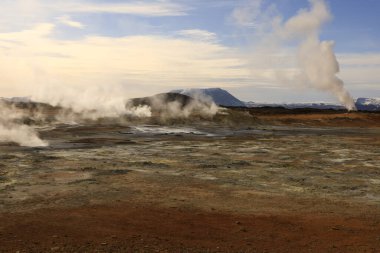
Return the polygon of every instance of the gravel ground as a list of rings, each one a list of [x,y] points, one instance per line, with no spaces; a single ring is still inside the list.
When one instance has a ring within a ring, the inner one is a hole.
[[[376,252],[380,246],[380,128],[295,127],[264,125],[249,127],[232,127],[200,124],[189,126],[175,126],[61,125],[40,131],[41,136],[51,144],[45,148],[27,148],[4,143],[0,147],[0,248],[5,252],[43,252],[48,251],[71,252],[128,252],[132,251],[205,252],[318,252]]]

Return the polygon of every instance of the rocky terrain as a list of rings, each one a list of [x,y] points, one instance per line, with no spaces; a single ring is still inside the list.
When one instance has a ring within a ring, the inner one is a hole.
[[[39,124],[37,130],[41,138],[50,144],[45,147],[23,147],[11,142],[1,142],[0,147],[0,252],[376,252],[380,247],[380,114],[329,110],[292,110],[281,108],[222,108],[213,116],[196,114],[162,119],[158,111],[145,120],[126,117],[122,120],[100,119],[93,121],[86,120],[75,124],[64,124],[54,121],[55,115],[62,109],[46,107],[44,112],[50,117],[40,117],[41,122],[24,120],[30,124]],[[34,111],[37,107],[18,103],[19,110]],[[184,98],[184,107],[191,100]]]

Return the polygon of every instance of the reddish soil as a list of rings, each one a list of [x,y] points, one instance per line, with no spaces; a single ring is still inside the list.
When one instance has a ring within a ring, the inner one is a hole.
[[[178,208],[162,208],[118,203],[113,205],[75,208],[71,209],[41,210],[32,213],[4,214],[0,216],[0,245],[1,252],[154,252],[379,252],[380,246],[380,224],[378,219],[364,218],[347,218],[334,215],[321,214],[263,215],[244,215],[220,212],[213,210],[207,212]]]
[[[366,136],[313,135],[297,136],[286,135],[250,136],[236,136],[224,142],[209,142],[216,145],[204,145],[208,138],[182,142],[186,137],[172,135],[155,139],[114,134],[124,129],[81,129],[43,132],[43,137],[67,138],[67,142],[77,141],[76,136],[82,136],[78,143],[107,143],[104,149],[94,145],[95,149],[61,150],[19,150],[16,157],[9,151],[3,154],[0,165],[3,169],[0,207],[5,206],[10,213],[0,213],[0,252],[209,252],[380,252],[380,233],[378,147],[379,137],[377,133]],[[380,113],[319,111],[272,109],[244,109],[240,112],[227,116],[221,115],[217,122],[228,122],[228,117],[253,124],[295,126],[334,126],[337,132],[344,127],[380,127]],[[107,144],[132,144],[122,151],[110,148]],[[249,171],[248,175],[231,173],[229,166],[237,166],[239,171]],[[94,174],[92,182],[85,177],[86,172]],[[289,191],[284,191],[284,197],[275,197],[284,189]],[[251,151],[246,146],[260,147]],[[260,149],[271,151],[267,153],[259,153]],[[72,181],[82,175],[82,181]],[[164,146],[155,145],[158,139]],[[14,186],[9,185],[12,179],[16,182]],[[97,206],[88,203],[106,203]],[[117,202],[117,198],[127,202]],[[43,207],[52,209],[37,209]]]
[[[319,114],[288,114],[284,115],[280,114],[271,115],[259,116],[259,119],[266,121],[276,121],[280,123],[285,125],[294,124],[302,124],[310,126],[329,126],[352,127],[380,127],[380,113],[353,113]]]
[[[319,126],[348,127],[364,127],[369,128],[376,127],[380,127],[380,112],[349,112],[342,110],[329,110],[307,109],[308,108],[300,109],[270,108],[265,107],[263,108],[231,108],[235,112],[247,112],[261,122],[266,124],[287,125],[296,125]]]

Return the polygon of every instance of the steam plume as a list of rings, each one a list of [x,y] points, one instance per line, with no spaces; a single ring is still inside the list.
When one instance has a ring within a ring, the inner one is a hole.
[[[4,103],[4,101],[0,101],[0,142],[13,142],[17,143],[22,146],[34,147],[39,146],[47,146],[48,144],[47,142],[40,139],[36,131],[31,127],[23,124],[19,122],[19,121],[26,116],[23,112],[16,109]]]
[[[320,41],[320,33],[322,26],[331,20],[332,16],[325,0],[309,0],[310,6],[308,9],[302,9],[294,16],[285,21],[279,14],[275,5],[270,5],[266,10],[263,6],[263,0],[247,0],[252,3],[244,7],[246,8],[238,7],[233,13],[232,17],[237,25],[254,29],[255,33],[254,42],[255,49],[248,55],[244,52],[248,60],[252,67],[252,73],[256,79],[261,77],[263,80],[274,79],[281,83],[292,85],[298,84],[331,93],[342,104],[349,110],[355,110],[355,104],[348,91],[344,88],[344,84],[342,80],[338,78],[339,69],[339,65],[334,52],[334,41]],[[293,48],[296,46],[296,53],[289,57],[289,48]],[[295,66],[293,67],[295,59]]]
[[[61,114],[61,121],[65,121],[64,118],[79,119],[86,119],[95,120],[104,117],[119,117],[125,115],[133,115],[139,117],[150,117],[151,113],[149,108],[146,107],[126,108],[125,104],[126,104],[128,94],[128,90],[121,85],[114,84],[110,85],[95,85],[88,87],[84,87],[72,85],[41,85],[40,89],[32,95],[32,100],[45,103],[55,106],[59,106],[70,109],[75,115],[74,117],[66,112],[66,114]]]
[[[310,0],[311,8],[308,10],[302,10],[295,16],[291,18],[277,28],[277,32],[281,39],[288,40],[294,40],[299,43],[297,58],[299,67],[301,71],[299,78],[308,84],[317,89],[330,92],[349,110],[355,110],[356,108],[353,99],[345,88],[343,81],[336,76],[339,71],[339,65],[333,50],[334,45],[334,41],[320,41],[319,36],[320,30],[323,25],[331,19],[331,15],[324,0]]]

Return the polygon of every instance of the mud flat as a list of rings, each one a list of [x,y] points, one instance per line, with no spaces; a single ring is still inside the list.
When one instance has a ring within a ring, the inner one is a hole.
[[[232,252],[378,252],[380,248],[380,127],[299,126],[263,124],[230,127],[216,124],[200,124],[168,126],[150,125],[61,125],[41,130],[40,135],[51,144],[45,148],[27,148],[5,143],[0,145],[0,252]]]

